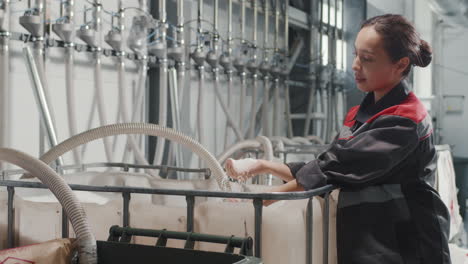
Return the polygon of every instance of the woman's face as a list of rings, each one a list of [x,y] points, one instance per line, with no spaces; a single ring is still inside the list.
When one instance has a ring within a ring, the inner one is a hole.
[[[355,74],[355,80],[358,88],[363,92],[384,91],[393,88],[402,78],[402,73],[406,68],[409,62],[407,57],[403,58],[396,62],[393,62],[385,50],[383,45],[383,41],[379,34],[375,30],[373,26],[369,26],[361,29],[357,36],[355,43],[355,56],[352,68]]]

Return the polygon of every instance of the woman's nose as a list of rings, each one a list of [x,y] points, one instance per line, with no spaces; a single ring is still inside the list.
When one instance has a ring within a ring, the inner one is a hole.
[[[359,63],[358,56],[356,56],[353,61],[352,68],[353,71],[359,71],[361,68],[360,61]]]

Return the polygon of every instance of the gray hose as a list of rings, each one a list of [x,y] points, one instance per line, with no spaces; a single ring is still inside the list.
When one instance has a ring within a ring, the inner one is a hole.
[[[268,138],[264,136],[259,136],[255,139],[262,145],[264,152],[263,160],[264,159],[271,161],[274,159],[274,153],[272,144],[269,138]]]
[[[243,149],[250,148],[258,148],[263,147],[265,153],[263,158],[267,160],[273,160],[273,148],[270,140],[264,136],[260,136],[255,139],[256,140],[250,139],[238,142],[231,146],[224,152],[220,155],[218,157],[218,161],[221,165],[222,164],[230,157],[238,151]]]
[[[63,207],[70,220],[78,241],[78,250],[80,259],[80,263],[87,264],[93,264],[97,263],[97,253],[96,240],[88,223],[85,211],[72,191],[65,181],[50,167],[46,164],[24,153],[12,149],[0,148],[0,160],[6,161],[20,167],[36,176],[42,183],[46,185],[57,198],[60,203]]]
[[[236,143],[225,150],[222,154],[218,156],[218,161],[221,165],[222,164],[230,157],[235,153],[240,150],[247,148],[257,148],[261,147],[261,145],[257,140],[253,139],[249,139],[247,140],[241,141]]]
[[[68,139],[51,149],[40,158],[43,161],[48,165],[59,157],[80,145],[105,137],[128,134],[143,134],[158,137],[163,137],[183,145],[198,155],[206,164],[211,171],[212,175],[214,175],[220,189],[224,191],[231,191],[231,187],[228,178],[220,164],[217,161],[201,144],[189,137],[179,132],[172,129],[153,124],[137,123],[126,123],[122,124],[115,124],[97,128],[87,131]]]

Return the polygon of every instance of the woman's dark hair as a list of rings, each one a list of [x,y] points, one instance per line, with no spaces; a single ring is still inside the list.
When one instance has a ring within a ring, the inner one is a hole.
[[[425,67],[430,64],[432,57],[432,50],[430,46],[426,41],[422,40],[412,24],[412,23],[402,16],[393,14],[388,14],[374,17],[367,20],[362,24],[361,29],[369,26],[373,26],[376,32],[383,38],[384,48],[389,55],[391,59],[395,62],[404,57],[408,57],[410,61],[410,65],[408,67],[403,73],[404,76],[408,75],[413,65],[421,67]]]

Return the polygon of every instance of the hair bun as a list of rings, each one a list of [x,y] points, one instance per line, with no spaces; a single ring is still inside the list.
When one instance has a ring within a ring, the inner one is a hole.
[[[429,65],[431,63],[432,59],[432,49],[428,43],[424,40],[421,39],[421,42],[418,57],[415,61],[414,64],[417,66],[421,67],[425,67]]]

